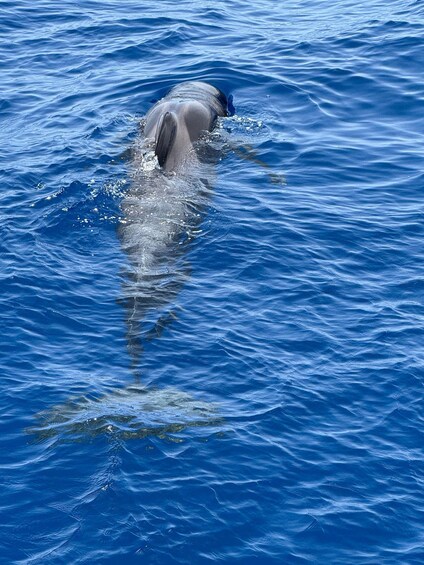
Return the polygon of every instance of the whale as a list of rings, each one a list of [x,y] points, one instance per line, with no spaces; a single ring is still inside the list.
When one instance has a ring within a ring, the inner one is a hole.
[[[141,378],[141,355],[144,343],[157,336],[175,319],[175,299],[190,275],[191,269],[185,253],[196,235],[208,204],[214,180],[216,157],[221,152],[220,141],[216,142],[216,151],[203,151],[208,143],[208,133],[214,129],[219,118],[227,115],[227,99],[221,91],[208,83],[190,82],[177,85],[148,111],[141,125],[140,134],[135,140],[130,162],[128,187],[121,202],[121,215],[117,231],[127,265],[122,274],[122,293],[118,301],[125,309],[126,339],[134,382],[126,386],[115,388],[106,387],[104,394],[85,394],[67,400],[35,415],[34,424],[25,431],[40,441],[55,437],[57,441],[82,441],[103,434],[119,440],[139,439],[153,435],[159,438],[172,438],[186,428],[204,426],[221,428],[224,421],[217,405],[170,386],[157,387]],[[92,379],[88,372],[87,383]]]
[[[184,254],[196,234],[208,204],[214,180],[216,160],[220,153],[219,141],[215,152],[208,138],[216,126],[218,119],[228,115],[227,98],[223,92],[214,86],[204,82],[193,81],[176,85],[148,111],[142,122],[141,132],[135,143],[131,163],[129,187],[121,203],[122,215],[118,230],[121,247],[127,258],[123,279],[121,303],[125,309],[127,347],[130,354],[134,374],[138,374],[143,343],[160,334],[167,325],[175,319],[175,299],[190,276],[191,268]]]

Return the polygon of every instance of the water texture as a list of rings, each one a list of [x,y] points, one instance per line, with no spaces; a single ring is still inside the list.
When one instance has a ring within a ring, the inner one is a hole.
[[[122,563],[165,564],[241,563],[419,564],[424,562],[423,368],[424,364],[424,171],[424,6],[420,0],[190,1],[22,1],[0,3],[0,313],[1,317],[0,562],[11,564],[63,564]],[[139,119],[172,85],[185,80],[207,80],[234,97],[235,115],[222,120],[212,142],[217,157],[208,184],[178,252],[163,269],[170,287],[158,305],[153,298],[135,329],[140,349],[133,355],[127,304],[129,257],[121,245],[122,205],[132,185]]]

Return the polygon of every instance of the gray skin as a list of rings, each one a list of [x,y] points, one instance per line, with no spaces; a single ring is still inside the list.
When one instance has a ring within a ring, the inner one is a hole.
[[[155,152],[158,158],[160,166],[167,172],[180,170],[186,161],[188,156],[194,151],[193,145],[201,136],[203,132],[212,130],[218,116],[227,116],[227,101],[225,95],[212,85],[202,82],[187,82],[176,86],[161,100],[153,106],[146,116],[144,132],[145,138],[154,142]]]
[[[118,231],[122,247],[129,260],[123,286],[123,302],[126,312],[128,348],[131,356],[133,369],[137,376],[142,344],[150,336],[159,335],[164,327],[175,317],[168,305],[173,303],[177,294],[189,276],[190,267],[184,259],[184,252],[202,218],[202,211],[207,202],[210,181],[213,177],[213,163],[202,161],[197,157],[198,142],[204,133],[212,130],[218,117],[227,115],[226,98],[218,89],[206,83],[192,82],[177,85],[147,113],[142,137],[136,142],[134,154],[131,186],[122,203],[123,218]],[[160,167],[146,169],[143,165],[143,159],[153,150],[156,154]],[[153,328],[149,331],[145,330],[154,322]]]

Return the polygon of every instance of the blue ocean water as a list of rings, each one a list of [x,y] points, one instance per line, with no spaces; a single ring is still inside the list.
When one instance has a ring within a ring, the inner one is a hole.
[[[407,564],[424,563],[424,439],[423,435],[424,333],[424,143],[424,4],[418,0],[317,0],[245,3],[238,0],[159,2],[105,0],[13,2],[0,3],[1,338],[0,562],[34,564],[141,563],[145,564],[256,563]],[[135,368],[128,342],[128,315],[123,297],[128,261],[119,237],[123,201],[131,188],[132,152],[142,115],[175,84],[185,80],[206,80],[233,95],[235,114],[218,124],[223,137],[209,195],[176,262],[184,275],[159,309],[151,307],[138,331],[142,347]]]

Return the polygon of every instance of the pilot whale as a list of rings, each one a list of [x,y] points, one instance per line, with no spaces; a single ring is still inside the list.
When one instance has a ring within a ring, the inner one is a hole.
[[[214,162],[207,159],[202,151],[206,144],[207,133],[213,130],[219,117],[227,116],[227,97],[217,88],[205,82],[186,82],[176,86],[149,110],[143,121],[141,136],[136,140],[132,161],[130,186],[121,204],[122,216],[118,232],[122,248],[129,260],[123,283],[123,303],[126,311],[127,341],[133,368],[136,373],[143,342],[150,336],[158,334],[173,317],[169,307],[188,278],[191,269],[185,258],[184,251],[191,240],[203,216],[213,182]]]
[[[89,394],[68,400],[36,415],[35,425],[26,431],[42,439],[53,437],[77,441],[103,433],[122,439],[141,438],[154,434],[161,438],[174,435],[189,426],[222,426],[222,418],[213,404],[196,399],[187,393],[171,387],[159,388],[142,385],[138,378],[142,343],[152,335],[157,335],[173,317],[171,305],[191,271],[184,252],[202,220],[214,176],[214,155],[202,150],[209,137],[203,134],[213,129],[219,117],[227,115],[227,100],[222,92],[209,84],[200,82],[188,82],[176,86],[146,114],[140,136],[136,139],[130,166],[130,184],[121,204],[122,213],[118,233],[122,248],[128,258],[128,266],[122,280],[122,299],[127,327],[127,344],[136,381],[129,386],[105,391],[105,395]],[[218,140],[216,149],[220,151]]]

